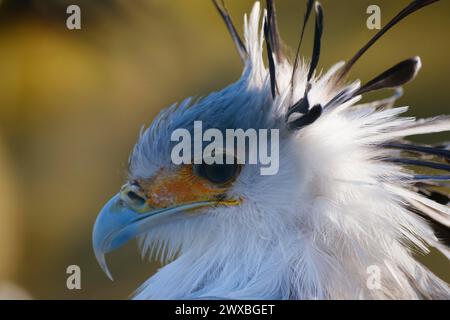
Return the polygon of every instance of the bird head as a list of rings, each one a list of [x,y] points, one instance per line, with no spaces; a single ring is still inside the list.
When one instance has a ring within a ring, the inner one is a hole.
[[[279,228],[278,222],[283,221],[277,211],[286,207],[298,191],[299,181],[293,171],[299,172],[296,158],[297,149],[289,146],[291,135],[285,127],[284,116],[273,109],[273,99],[270,93],[270,84],[261,61],[249,61],[240,80],[226,88],[199,99],[187,99],[162,111],[150,127],[143,131],[129,158],[128,179],[117,194],[105,205],[97,219],[94,230],[94,245],[96,257],[107,274],[111,277],[105,261],[105,254],[138,237],[144,251],[158,251],[158,246],[165,246],[166,251],[161,253],[164,259],[170,259],[181,250],[195,249],[201,252],[206,250],[199,240],[210,248],[215,243],[220,246],[250,233],[268,233],[271,229]],[[173,135],[181,129],[188,135],[189,149],[188,161],[181,163],[174,161],[175,148],[179,142]],[[275,174],[263,174],[269,163],[258,161],[257,149],[263,142],[272,162],[278,161]],[[206,153],[212,137],[205,137],[210,129],[224,139],[210,153]],[[241,157],[237,151],[239,133],[243,134],[244,143]],[[202,159],[195,161],[195,145],[200,145]],[[207,161],[215,155],[220,155],[221,161]],[[230,129],[235,133],[230,147]],[[250,163],[251,154],[256,155],[257,161]],[[259,136],[260,130],[266,130],[267,136]],[[276,234],[264,234],[270,239]],[[282,153],[283,157],[279,158],[277,153]]]
[[[422,64],[418,56],[405,60],[361,86],[359,82],[347,83],[346,77],[353,64],[391,27],[409,14],[434,1],[414,1],[398,15],[347,62],[338,63],[323,74],[316,74],[323,28],[323,11],[320,3],[308,0],[303,28],[314,10],[315,14],[315,31],[313,52],[309,64],[299,58],[303,32],[294,61],[285,56],[278,30],[274,2],[268,1],[261,20],[260,4],[256,3],[249,18],[244,21],[244,42],[239,36],[225,7],[213,1],[230,32],[245,66],[241,78],[234,84],[198,99],[189,98],[162,111],[148,128],[142,131],[129,159],[127,181],[102,209],[94,225],[93,242],[95,254],[103,269],[111,279],[104,255],[138,237],[144,255],[150,253],[168,263],[144,284],[138,294],[139,298],[199,298],[210,297],[243,298],[295,298],[354,297],[358,295],[370,297],[387,297],[396,290],[409,297],[417,296],[417,287],[405,284],[412,273],[420,271],[428,277],[403,244],[405,240],[427,251],[422,241],[440,247],[431,230],[404,202],[435,218],[433,211],[449,211],[422,196],[430,185],[416,185],[417,181],[426,177],[413,174],[404,168],[405,158],[389,156],[412,147],[397,140],[408,135],[450,130],[449,120],[436,118],[420,121],[400,116],[407,108],[391,108],[401,91],[400,87],[415,77]],[[391,287],[374,293],[365,288],[365,266],[376,264],[388,273]],[[357,104],[363,94],[385,88],[395,88],[395,96],[365,104]],[[228,142],[230,129],[244,134],[242,149]],[[173,160],[179,153],[178,144],[185,135],[190,143],[185,150],[187,161]],[[261,149],[277,164],[270,174],[263,174],[270,163],[261,160]],[[433,277],[434,293],[448,292]],[[422,151],[441,155],[443,150],[422,147]],[[266,67],[263,60],[264,43],[268,54]],[[211,149],[209,143],[216,140],[225,139]],[[256,152],[258,161],[249,161]],[[418,159],[416,165],[427,165]],[[441,223],[449,223],[443,217]],[[400,284],[392,284],[400,278]]]

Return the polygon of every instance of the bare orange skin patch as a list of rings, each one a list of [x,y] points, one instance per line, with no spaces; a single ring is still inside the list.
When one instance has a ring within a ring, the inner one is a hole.
[[[161,169],[151,179],[138,181],[147,198],[147,203],[150,207],[157,208],[163,208],[175,206],[182,204],[205,201],[219,200],[226,190],[225,188],[216,186],[210,182],[200,177],[196,176],[193,172],[192,166],[191,165],[181,166],[175,170],[171,171]]]

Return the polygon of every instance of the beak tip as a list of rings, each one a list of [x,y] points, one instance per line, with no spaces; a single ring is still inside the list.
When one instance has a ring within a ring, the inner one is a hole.
[[[114,279],[111,273],[106,265],[104,266],[106,267],[102,267],[102,268],[106,275],[109,279],[109,280],[114,281]]]
[[[114,280],[111,274],[110,272],[109,274],[109,270],[106,274],[111,281],[114,282]]]
[[[112,281],[114,281],[114,280],[110,271],[108,267],[106,262],[105,255],[102,253],[96,253],[96,258],[101,268],[108,278]]]

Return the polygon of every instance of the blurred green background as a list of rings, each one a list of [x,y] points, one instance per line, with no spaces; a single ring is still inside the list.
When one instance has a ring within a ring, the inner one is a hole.
[[[124,180],[127,158],[142,125],[148,125],[160,109],[187,96],[204,94],[220,88],[239,78],[242,66],[224,26],[209,0],[128,0],[114,1],[2,0],[0,7],[0,297],[77,299],[82,298],[128,298],[136,287],[155,271],[156,263],[142,262],[135,242],[125,249],[110,255],[108,260],[116,281],[110,282],[96,263],[91,247],[91,231],[97,213],[107,199],[117,191]],[[412,106],[410,113],[419,116],[430,116],[450,112],[448,41],[450,1],[442,1],[410,17],[385,36],[356,64],[351,77],[367,80],[401,60],[418,54],[423,60],[423,69],[415,81],[407,85],[405,94],[399,103]],[[381,7],[383,25],[410,0],[391,1],[359,0],[344,1],[322,0],[325,12],[325,28],[320,66],[326,68],[337,61],[347,59],[377,31],[366,29],[366,8],[373,3]],[[281,29],[285,42],[292,47],[296,46],[305,5],[301,0],[278,0],[278,11]],[[69,4],[79,4],[82,12],[82,30],[72,32],[66,28],[66,9]],[[69,291],[66,287],[66,267],[72,264],[80,265],[82,272],[82,290]],[[227,4],[237,25],[241,28],[243,12],[250,12],[253,0],[228,0]],[[438,255],[432,254],[425,259],[441,277],[450,282],[450,264]],[[304,42],[304,52],[310,53],[312,40],[311,24]],[[424,142],[440,139],[450,140],[449,134],[434,136]]]

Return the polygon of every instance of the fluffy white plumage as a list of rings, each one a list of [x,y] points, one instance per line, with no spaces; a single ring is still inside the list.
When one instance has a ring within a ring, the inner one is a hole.
[[[449,286],[414,258],[416,252],[427,253],[433,246],[450,258],[450,252],[438,240],[428,222],[410,209],[416,208],[444,224],[450,222],[450,207],[434,201],[417,192],[413,173],[401,163],[383,161],[400,151],[381,147],[385,143],[412,135],[450,131],[450,118],[422,120],[402,116],[408,107],[388,108],[388,100],[359,105],[360,95],[334,107],[325,108],[317,120],[299,130],[288,130],[285,120],[288,109],[303,97],[307,83],[308,64],[301,62],[291,83],[292,64],[285,60],[275,65],[278,93],[272,100],[270,76],[263,62],[264,39],[260,6],[257,1],[244,27],[245,47],[248,53],[244,71],[239,81],[219,92],[213,93],[197,101],[187,100],[162,112],[149,129],[143,132],[130,158],[130,180],[151,178],[161,167],[170,167],[170,131],[180,127],[191,129],[194,120],[201,120],[208,126],[216,128],[280,128],[280,172],[275,176],[260,176],[258,166],[245,166],[227,194],[243,199],[241,205],[232,207],[212,207],[197,215],[156,226],[140,237],[143,253],[158,257],[167,264],[143,284],[136,294],[135,299],[196,299],[215,298],[238,299],[392,299],[449,298]],[[344,65],[342,61],[323,75],[313,77],[309,94],[310,105],[325,105],[347,85],[335,82],[336,75]],[[381,288],[369,289],[367,283],[370,275],[366,269],[374,265],[380,269]],[[355,91],[360,88],[359,81],[351,85]]]

